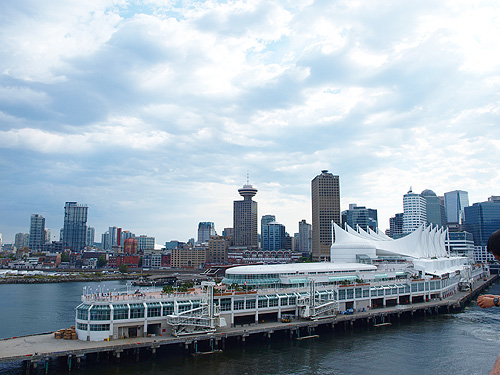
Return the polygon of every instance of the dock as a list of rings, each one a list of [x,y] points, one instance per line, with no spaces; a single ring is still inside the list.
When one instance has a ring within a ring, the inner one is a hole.
[[[374,327],[386,326],[404,319],[450,313],[460,311],[473,299],[497,279],[499,275],[492,275],[486,279],[475,282],[471,291],[457,293],[445,299],[373,309],[361,312],[316,320],[295,319],[289,322],[269,322],[220,328],[215,332],[176,337],[168,336],[139,337],[105,341],[56,340],[53,333],[49,333],[11,338],[0,340],[0,363],[13,362],[22,363],[25,373],[29,374],[39,366],[43,366],[47,374],[51,361],[58,359],[66,361],[69,370],[78,367],[82,360],[99,355],[118,361],[122,355],[134,355],[138,361],[142,357],[154,357],[158,350],[167,350],[174,346],[181,347],[185,354],[200,355],[204,353],[218,353],[225,349],[227,343],[243,345],[247,339],[261,337],[269,340],[276,335],[290,339],[303,339],[317,337],[318,330],[350,329],[355,326],[366,327]]]

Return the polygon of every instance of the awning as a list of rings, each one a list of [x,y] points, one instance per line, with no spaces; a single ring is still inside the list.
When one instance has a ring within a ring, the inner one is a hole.
[[[328,279],[330,282],[347,281],[354,281],[359,278],[357,275],[347,275],[345,276],[333,276],[328,278]]]

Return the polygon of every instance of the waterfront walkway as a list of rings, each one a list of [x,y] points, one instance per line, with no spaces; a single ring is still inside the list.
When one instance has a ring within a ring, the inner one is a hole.
[[[97,342],[74,340],[55,339],[54,333],[25,336],[0,340],[0,362],[30,361],[34,363],[59,357],[73,357],[77,359],[91,353],[113,352],[118,357],[125,350],[146,348],[154,353],[159,346],[174,344],[184,345],[187,349],[194,341],[212,340],[218,342],[227,338],[235,337],[244,342],[249,335],[262,334],[270,336],[276,331],[290,331],[290,337],[300,331],[313,332],[315,327],[330,324],[332,328],[337,324],[353,324],[357,321],[365,322],[372,325],[382,324],[391,317],[418,313],[431,315],[438,312],[455,311],[464,307],[467,302],[474,298],[497,278],[496,274],[485,280],[481,280],[474,283],[472,292],[459,292],[445,299],[390,307],[372,309],[364,312],[356,312],[351,315],[339,315],[334,318],[323,319],[315,321],[300,319],[288,323],[272,322],[221,328],[214,333],[175,337],[169,336],[141,337]]]

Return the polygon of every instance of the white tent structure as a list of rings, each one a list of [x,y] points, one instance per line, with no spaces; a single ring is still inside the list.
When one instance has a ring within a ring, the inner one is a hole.
[[[333,222],[333,229],[335,233],[335,242],[330,249],[331,261],[337,263],[349,263],[356,262],[356,255],[365,255],[373,259],[379,256],[402,256],[413,262],[415,268],[429,274],[441,275],[463,269],[463,266],[467,264],[467,258],[459,257],[449,257],[445,247],[445,242],[447,231],[436,227],[420,227],[410,234],[402,238],[394,240],[384,234],[369,229],[368,233],[359,227],[355,230],[346,224],[346,231]]]

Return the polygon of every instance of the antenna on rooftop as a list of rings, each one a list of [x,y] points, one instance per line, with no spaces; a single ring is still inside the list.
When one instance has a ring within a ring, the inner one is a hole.
[[[247,170],[247,185],[249,185],[249,173]]]

